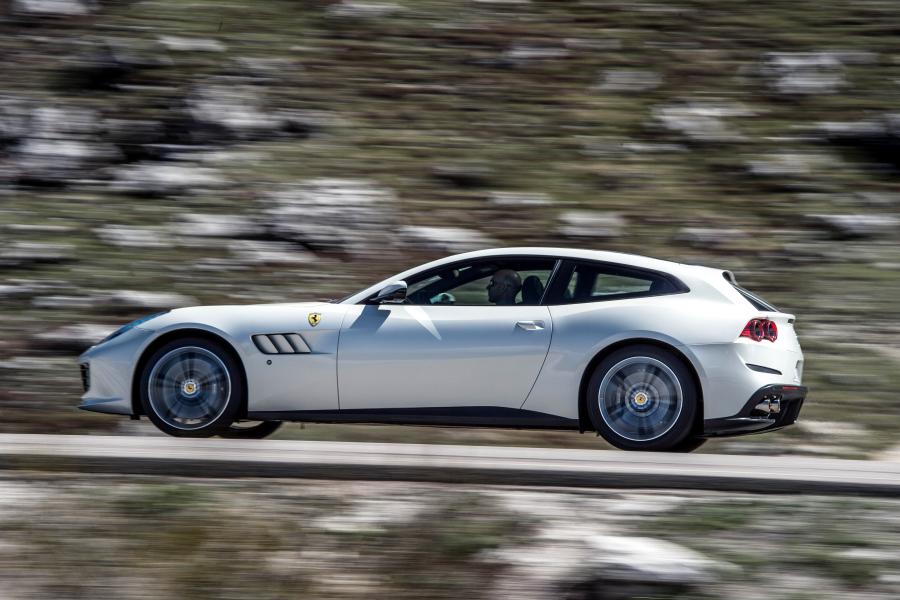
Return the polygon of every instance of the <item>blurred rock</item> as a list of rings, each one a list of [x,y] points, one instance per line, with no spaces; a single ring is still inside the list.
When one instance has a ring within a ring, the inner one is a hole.
[[[79,353],[96,344],[114,331],[118,327],[100,324],[75,324],[61,327],[40,333],[35,336],[36,344],[45,349]]]
[[[393,192],[371,181],[354,179],[327,179],[323,178],[304,181],[269,194],[267,200],[269,207],[263,211],[267,229],[272,235],[283,240],[301,243],[316,249],[327,249],[354,252],[369,250],[375,245],[384,248],[392,243],[395,218]]]
[[[170,246],[172,242],[160,229],[112,225],[107,225],[93,230],[105,242],[112,245],[125,247],[158,248]]]
[[[242,262],[253,265],[269,265],[273,266],[306,264],[317,261],[315,256],[291,243],[283,242],[241,240],[229,244],[229,250]]]
[[[160,196],[195,192],[205,189],[217,189],[227,186],[230,182],[218,171],[211,168],[187,164],[176,164],[148,162],[141,162],[114,168],[111,172],[113,179],[109,188],[116,192],[154,196]]]
[[[126,290],[119,290],[113,292],[101,294],[96,299],[97,305],[109,308],[114,310],[119,309],[131,310],[138,309],[171,309],[189,306],[197,304],[196,299],[179,293]]]
[[[97,9],[97,2],[90,0],[12,0],[12,13],[16,15],[35,16],[81,16],[89,14]]]
[[[343,0],[328,7],[327,11],[330,15],[338,17],[365,18],[382,18],[402,11],[405,9],[398,4],[390,2],[370,2],[347,0]]]
[[[246,238],[254,238],[262,236],[265,232],[264,225],[256,221],[253,216],[247,215],[204,214],[189,213],[179,215],[175,221],[170,225],[170,229],[174,235],[182,237]]]
[[[103,165],[121,160],[122,156],[115,146],[101,141],[97,134],[100,130],[98,117],[94,111],[79,108],[39,107],[31,111],[28,118],[27,133],[11,151],[11,161],[19,173],[19,178],[27,182],[46,183],[66,183],[68,179],[83,177]]]
[[[898,218],[892,215],[880,214],[812,214],[807,217],[825,229],[833,239],[850,239],[869,238],[897,230]]]
[[[856,197],[860,199],[861,203],[867,206],[888,207],[900,207],[900,193],[882,192],[856,192]]]
[[[192,269],[210,272],[219,273],[234,271],[246,271],[252,268],[255,259],[253,258],[246,260],[227,258],[205,258],[190,264]],[[232,251],[239,254],[240,250],[232,248]]]
[[[720,572],[734,570],[733,566],[712,560],[689,549],[661,539],[585,533],[584,530],[565,526],[545,527],[534,537],[531,545],[492,552],[486,558],[510,565],[497,579],[494,597],[516,597],[525,600],[539,600],[572,596],[566,595],[577,592],[588,598],[603,598],[607,600],[628,600],[639,597],[666,597],[699,590],[717,580]]]
[[[805,419],[801,419],[797,421],[798,428],[802,431],[818,437],[827,438],[832,438],[838,436],[862,436],[871,432],[861,425],[850,422],[818,421]]]
[[[817,157],[801,153],[778,152],[766,155],[756,160],[749,161],[747,166],[750,173],[757,176],[768,177],[793,177],[810,175],[813,171],[813,164]]]
[[[40,138],[26,140],[14,150],[14,159],[19,175],[19,179],[26,182],[49,183],[66,183],[73,179],[88,176],[91,171],[105,164],[120,160],[122,155],[113,145],[69,139],[56,139]]]
[[[844,73],[844,65],[868,65],[877,62],[879,56],[873,52],[853,50],[832,50],[815,52],[775,52],[767,54],[762,69],[763,73],[773,78],[773,86],[779,93],[801,95],[834,93],[845,84]]]
[[[721,101],[716,102],[708,101],[689,101],[687,102],[658,107],[653,110],[654,118],[667,129],[681,134],[693,141],[700,142],[734,142],[743,140],[743,136],[725,122],[725,118],[753,116],[754,112],[739,104]]]
[[[398,235],[408,245],[428,250],[444,252],[451,254],[464,252],[497,246],[497,243],[480,232],[474,230],[454,227],[409,226],[399,228]]]
[[[569,50],[562,46],[519,43],[512,46],[505,52],[504,58],[514,64],[526,64],[530,62],[545,60],[553,60],[565,58],[570,54]]]
[[[655,89],[662,84],[662,77],[658,73],[651,71],[629,70],[609,70],[604,73],[603,78],[598,87],[601,91],[610,92],[643,92]]]
[[[91,307],[96,299],[90,296],[53,295],[51,296],[43,296],[37,297],[32,300],[32,304],[35,308],[52,309],[83,309]]]
[[[651,143],[631,142],[621,143],[621,149],[637,154],[662,154],[680,152],[688,151],[686,147],[680,144],[662,143]]]
[[[280,57],[263,58],[255,57],[237,57],[233,60],[242,70],[242,75],[247,74],[253,77],[268,80],[275,80],[283,78],[285,75],[295,70],[300,70],[300,65],[292,59]],[[256,85],[262,81],[254,81]]]
[[[158,38],[160,42],[167,50],[177,52],[225,52],[228,46],[217,40],[206,38],[195,38],[167,35],[163,35]]]
[[[47,279],[13,278],[6,278],[4,284],[0,284],[0,299],[5,298],[29,298],[43,294],[69,294],[73,295],[78,291],[76,287],[68,281]]]
[[[841,54],[830,52],[779,52],[767,54],[762,69],[763,74],[771,78],[773,89],[781,94],[796,95],[829,94],[837,92],[845,83]]]
[[[40,242],[17,241],[0,248],[0,266],[7,267],[16,267],[44,263],[59,263],[74,260],[74,248],[71,244]]]
[[[402,525],[411,522],[427,509],[427,503],[420,499],[354,499],[351,505],[337,510],[315,520],[309,525],[313,528],[336,533],[353,534],[385,532],[390,525]]]
[[[810,70],[804,70],[783,75],[777,79],[774,85],[778,92],[785,94],[805,95],[836,93],[845,83],[844,77],[838,73],[817,72]]]
[[[561,225],[559,232],[563,237],[580,238],[595,238],[599,239],[619,237],[623,234],[627,225],[625,218],[618,213],[610,212],[598,212],[586,210],[574,210],[563,213],[560,217]]]
[[[720,249],[726,247],[734,241],[748,236],[748,232],[740,229],[732,228],[683,227],[679,230],[675,237],[676,241],[684,242],[693,247],[700,248]]]
[[[495,191],[491,193],[490,199],[490,203],[499,207],[535,207],[548,206],[552,204],[554,200],[547,194],[539,193]]]
[[[31,294],[31,289],[26,286],[16,285],[0,284],[0,300],[11,299],[21,297],[26,297]]]
[[[196,121],[217,126],[240,139],[252,139],[271,134],[280,130],[284,124],[283,120],[276,115],[265,112],[262,108],[262,99],[259,92],[247,86],[206,85],[197,88],[189,99],[190,114]]]

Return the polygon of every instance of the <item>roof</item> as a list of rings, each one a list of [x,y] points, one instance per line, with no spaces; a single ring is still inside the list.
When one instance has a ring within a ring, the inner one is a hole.
[[[510,255],[524,255],[547,256],[593,260],[609,262],[664,271],[675,269],[683,265],[679,263],[633,254],[596,250],[555,247],[506,247],[480,250],[447,257],[433,262],[434,266],[447,262],[453,262],[470,258]]]

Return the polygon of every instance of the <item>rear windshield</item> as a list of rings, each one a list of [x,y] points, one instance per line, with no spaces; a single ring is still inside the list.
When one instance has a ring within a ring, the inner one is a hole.
[[[773,305],[767,302],[758,296],[739,286],[732,284],[735,289],[752,305],[758,310],[770,312],[782,312]]]

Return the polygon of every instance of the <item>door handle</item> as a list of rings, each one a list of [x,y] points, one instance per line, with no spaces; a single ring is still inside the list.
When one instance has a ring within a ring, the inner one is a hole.
[[[515,325],[519,328],[526,331],[536,331],[544,329],[544,321],[518,321]]]

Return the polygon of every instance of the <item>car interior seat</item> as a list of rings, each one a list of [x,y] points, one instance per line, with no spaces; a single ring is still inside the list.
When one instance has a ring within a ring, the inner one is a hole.
[[[535,275],[531,275],[526,277],[522,283],[521,296],[522,294],[522,304],[529,305],[538,305],[543,295],[544,286],[540,279]]]

